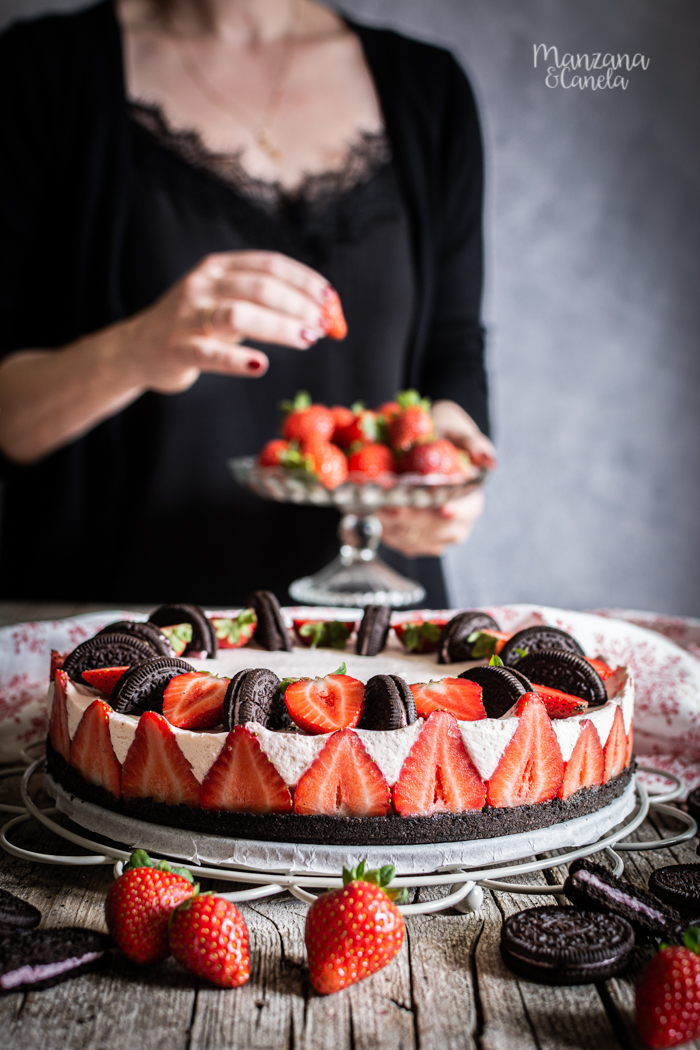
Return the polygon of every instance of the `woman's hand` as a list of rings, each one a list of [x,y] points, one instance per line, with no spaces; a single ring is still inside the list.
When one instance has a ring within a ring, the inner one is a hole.
[[[147,390],[173,394],[190,388],[202,371],[253,378],[265,375],[269,362],[265,353],[240,345],[245,338],[305,350],[323,335],[322,306],[330,290],[326,278],[298,262],[274,252],[241,251],[210,255],[150,307],[133,317],[92,334],[58,350],[23,350],[7,356],[0,364],[0,448],[15,462],[29,464],[84,434],[105,419],[125,408]]]
[[[451,501],[438,509],[391,508],[377,513],[383,525],[383,543],[408,557],[439,556],[452,544],[465,542],[484,508],[483,489],[479,487],[461,498]],[[495,469],[498,464],[493,445],[467,413],[455,402],[439,401],[431,408],[437,436],[448,439],[467,452],[475,465]]]
[[[262,376],[270,363],[265,353],[239,345],[246,339],[304,350],[324,336],[322,308],[330,288],[326,279],[308,267],[279,253],[260,251],[239,251],[210,255],[172,288],[154,305],[132,319],[124,351],[137,382],[145,388],[164,393],[180,392],[191,386],[202,371],[252,378]]]

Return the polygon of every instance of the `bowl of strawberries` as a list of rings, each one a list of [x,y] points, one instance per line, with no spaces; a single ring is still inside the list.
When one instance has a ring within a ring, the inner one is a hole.
[[[483,481],[487,470],[472,463],[467,453],[436,433],[429,401],[413,389],[398,393],[394,399],[370,410],[362,403],[329,407],[312,401],[304,390],[280,406],[283,414],[280,436],[267,442],[257,456],[241,457],[229,461],[236,480],[265,499],[301,504],[336,507],[342,514],[339,530],[341,544],[339,556],[321,572],[294,582],[288,589],[295,600],[309,604],[352,606],[383,604],[399,608],[419,603],[426,593],[421,585],[394,572],[376,555],[383,527],[374,512],[389,507],[437,508],[469,492]]]

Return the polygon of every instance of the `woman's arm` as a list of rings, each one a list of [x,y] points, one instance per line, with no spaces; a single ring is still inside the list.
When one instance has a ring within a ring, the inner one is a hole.
[[[239,345],[245,338],[305,350],[324,334],[321,310],[330,286],[324,277],[300,263],[274,252],[240,252],[210,255],[152,306],[130,319],[83,338],[59,350],[24,350],[8,355],[0,365],[0,447],[11,461],[28,465],[82,435],[103,420],[126,407],[146,390],[173,394],[188,389],[203,371],[253,378],[265,375],[269,362],[265,353]]]

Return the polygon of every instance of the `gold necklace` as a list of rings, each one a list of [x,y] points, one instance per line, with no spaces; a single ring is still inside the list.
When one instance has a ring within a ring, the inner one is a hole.
[[[274,161],[278,163],[282,160],[282,152],[273,142],[270,131],[283,97],[287,84],[295,52],[294,33],[297,23],[296,3],[292,0],[295,11],[280,65],[274,80],[272,90],[261,120],[257,121],[246,109],[211,83],[199,67],[192,52],[189,39],[185,38],[185,43],[188,53],[186,58],[182,50],[177,49],[184,68],[199,90],[207,99],[226,112],[233,115],[238,122],[253,138],[258,146]],[[246,120],[242,119],[239,114],[243,114]]]

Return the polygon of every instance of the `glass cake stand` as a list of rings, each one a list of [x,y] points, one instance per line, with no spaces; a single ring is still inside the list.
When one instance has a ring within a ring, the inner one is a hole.
[[[375,481],[354,482],[349,480],[331,491],[307,472],[271,467],[259,467],[254,457],[240,457],[229,461],[230,468],[237,481],[263,498],[296,504],[336,508],[342,514],[338,530],[340,551],[330,564],[312,576],[302,577],[288,587],[293,599],[301,604],[361,607],[374,603],[403,609],[421,602],[425,596],[425,589],[417,582],[402,576],[383,562],[377,553],[382,535],[382,525],[375,512],[391,507],[436,508],[464,495],[483,482],[487,472],[482,468],[475,468],[472,477],[456,479],[437,475],[385,475]]]

